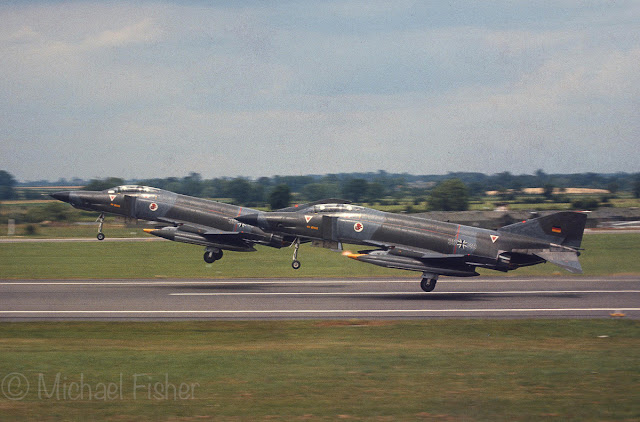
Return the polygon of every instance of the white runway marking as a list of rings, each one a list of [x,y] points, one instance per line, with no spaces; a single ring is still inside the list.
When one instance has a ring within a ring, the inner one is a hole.
[[[306,313],[319,314],[338,314],[371,313],[375,314],[394,313],[488,313],[520,312],[522,313],[535,312],[611,312],[615,310],[611,308],[539,308],[507,309],[501,308],[499,309],[442,309],[438,310],[432,309],[397,309],[393,310],[377,309],[368,310],[364,309],[336,310],[332,309],[322,310],[40,310],[0,311],[0,315],[5,314],[266,314],[270,313],[277,314],[302,314]],[[616,308],[615,311],[629,312],[630,311],[640,311],[640,308]]]
[[[640,318],[640,279],[636,277],[612,278],[568,278],[559,279],[499,278],[445,279],[435,292],[422,292],[415,279],[334,279],[318,278],[306,280],[294,279],[178,279],[168,278],[95,280],[91,279],[21,280],[0,279],[0,320],[57,319],[143,319],[147,320],[188,319],[260,319],[391,318],[605,318],[625,313],[629,318]]]
[[[227,280],[204,280],[200,281],[173,279],[166,281],[157,281],[153,280],[145,281],[128,281],[124,280],[112,281],[92,280],[70,281],[6,281],[0,282],[0,286],[5,285],[79,285],[102,286],[108,285],[121,286],[125,286],[129,285],[134,286],[147,285],[151,286],[204,285],[235,285],[240,284],[273,285],[291,284],[302,285],[328,284],[416,284],[420,281],[417,279],[371,280],[340,280],[324,279],[320,280],[316,279],[304,280],[299,279],[285,280],[253,280],[249,279]],[[487,283],[540,283],[539,279],[488,279],[483,279],[458,280],[454,279],[441,279],[439,282],[443,284],[470,283],[474,284]],[[601,283],[627,281],[637,281],[635,280],[604,280],[584,279],[586,280],[558,278],[543,281],[550,285],[557,282],[578,281],[586,283]]]
[[[587,293],[640,293],[640,290],[544,290],[536,291],[485,291],[481,292],[473,291],[423,292],[424,291],[398,292],[211,292],[177,293],[170,293],[169,296],[249,296],[253,295],[260,296],[298,295],[319,296],[344,296],[367,295],[433,295],[464,294],[469,295],[474,294],[481,295],[530,294],[543,294],[547,293],[564,294]]]

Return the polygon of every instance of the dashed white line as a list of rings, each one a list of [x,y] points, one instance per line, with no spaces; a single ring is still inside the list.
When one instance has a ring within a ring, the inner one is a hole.
[[[370,310],[364,309],[338,310],[331,309],[319,310],[36,310],[0,311],[0,315],[9,314],[266,314],[270,313],[275,314],[301,314],[305,313],[316,314],[362,314],[367,313],[378,314],[391,313],[395,314],[404,313],[489,313],[493,312],[497,313],[516,312],[522,313],[539,312],[613,312],[612,308],[520,308],[511,309],[500,308],[496,309],[393,309],[389,310],[381,309],[374,309]],[[640,308],[615,308],[615,311],[627,312],[634,311],[640,311]]]
[[[640,293],[640,290],[541,290],[535,291],[450,291],[432,292],[428,293],[420,291],[402,292],[401,291],[395,292],[326,292],[199,292],[177,293],[170,293],[169,296],[345,296],[368,295],[439,295],[460,294],[473,295],[471,294],[484,295],[509,295],[520,294],[524,295],[531,294],[547,294],[551,293],[555,294],[598,293],[606,293],[610,294],[625,293]]]
[[[233,285],[240,284],[273,285],[292,284],[305,285],[328,284],[418,284],[418,279],[369,280],[368,279],[356,280],[324,279],[320,280],[316,279],[304,280],[297,279],[257,280],[248,279],[226,280],[188,280],[174,279],[159,281],[152,280],[138,281],[104,281],[98,279],[94,280],[68,281],[6,281],[0,282],[0,286],[27,285],[59,285],[122,286],[130,285],[134,286],[147,285],[151,286],[164,285],[170,286],[185,285]],[[441,279],[442,284],[468,283],[472,284],[491,283],[541,283],[540,279],[484,279]],[[548,284],[571,281],[580,281],[586,283],[595,283],[595,279],[545,279],[544,282]],[[597,283],[640,281],[640,280],[597,280]]]

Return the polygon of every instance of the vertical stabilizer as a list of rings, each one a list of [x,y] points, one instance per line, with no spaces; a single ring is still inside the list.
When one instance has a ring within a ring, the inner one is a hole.
[[[560,212],[514,224],[500,228],[498,231],[505,232],[542,239],[548,242],[570,247],[575,248],[580,247],[587,218],[587,214],[580,212],[568,212]]]

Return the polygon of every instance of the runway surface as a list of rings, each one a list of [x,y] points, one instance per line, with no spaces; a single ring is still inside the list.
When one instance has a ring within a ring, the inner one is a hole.
[[[441,278],[434,292],[427,293],[420,290],[418,279],[356,280],[313,279],[307,280],[234,279],[218,280],[0,280],[0,321],[42,320],[172,320],[195,319],[288,319],[383,318],[387,319],[420,318],[610,318],[612,314],[627,318],[640,319],[640,277],[610,277],[606,278],[479,278],[469,279]]]

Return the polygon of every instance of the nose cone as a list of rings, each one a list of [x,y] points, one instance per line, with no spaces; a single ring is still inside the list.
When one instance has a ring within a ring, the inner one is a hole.
[[[62,192],[58,192],[50,194],[51,197],[57,200],[69,203],[70,201],[70,191],[60,191]]]

